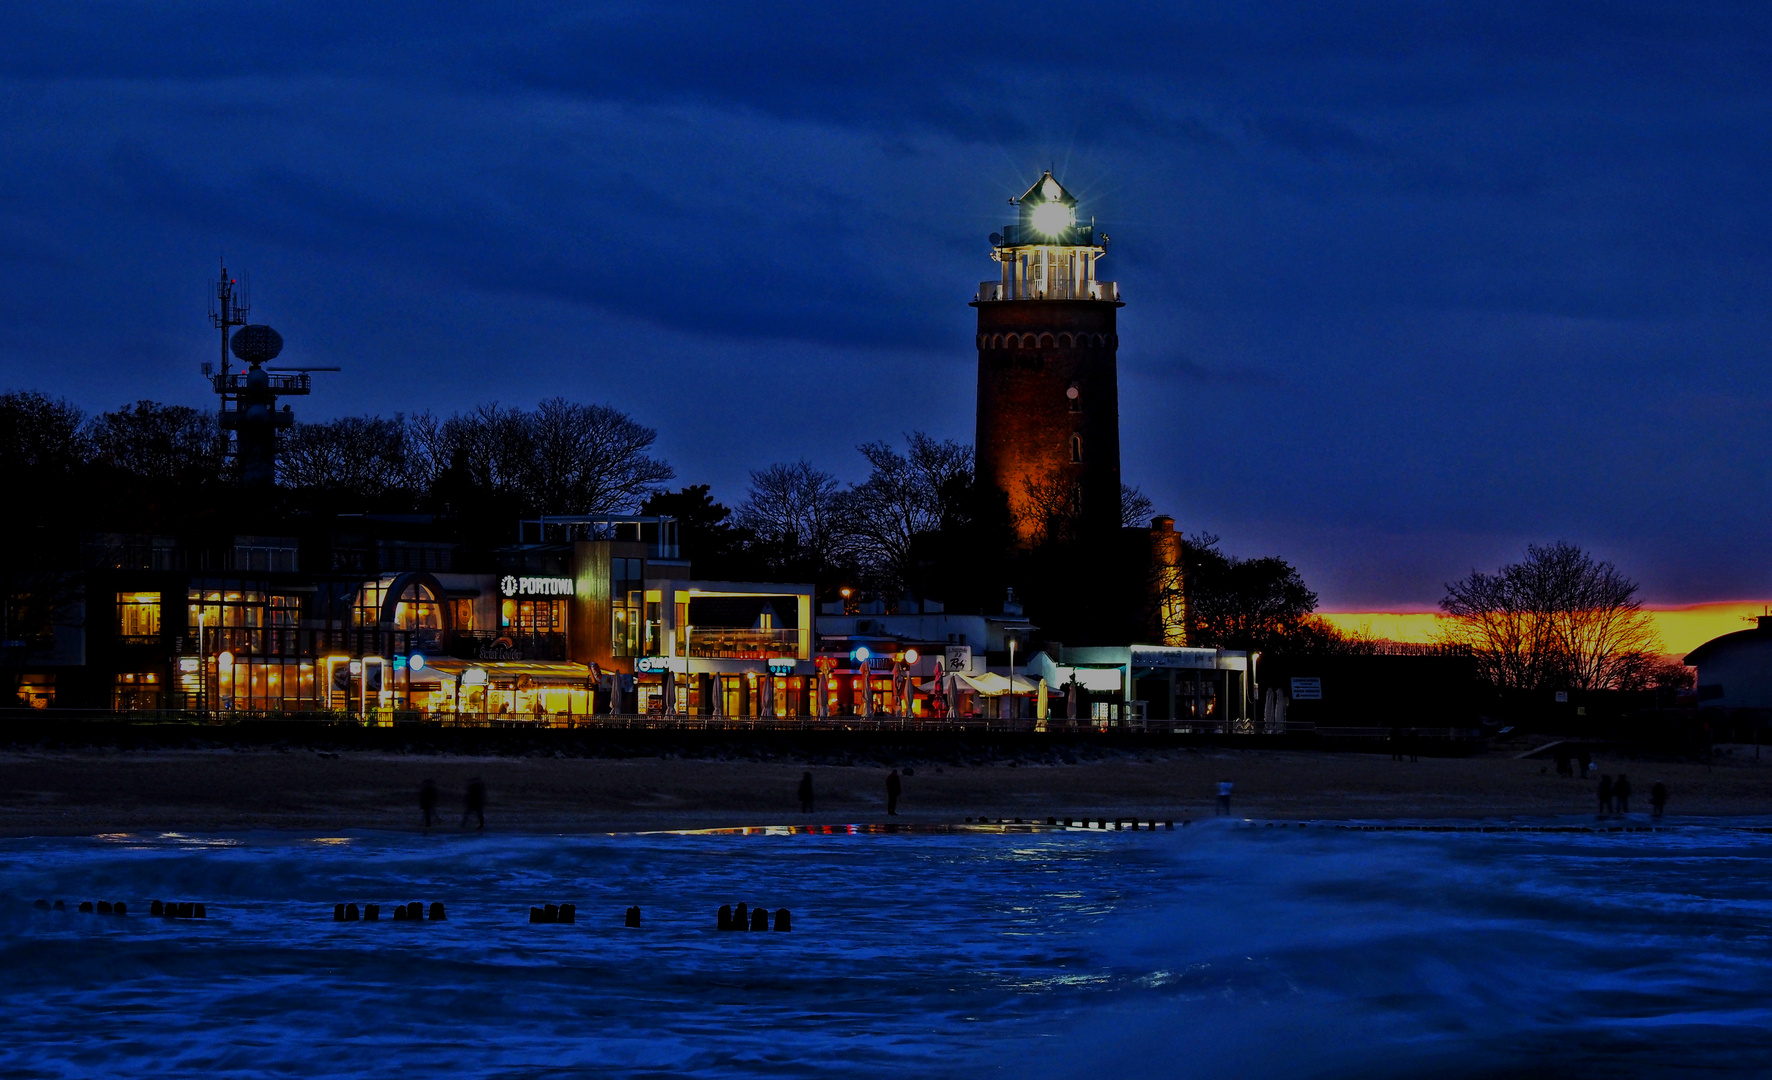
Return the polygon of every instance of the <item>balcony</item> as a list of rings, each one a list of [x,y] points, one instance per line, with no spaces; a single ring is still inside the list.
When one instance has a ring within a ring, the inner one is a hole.
[[[1031,284],[1023,294],[1005,296],[1005,285],[999,281],[985,281],[980,283],[974,302],[988,302],[1010,300],[1071,300],[1076,299],[1118,302],[1121,298],[1115,281],[1074,282],[1059,280],[1045,286],[1037,282]]]
[[[278,395],[305,395],[311,392],[311,377],[308,373],[276,374],[266,372],[267,390]],[[247,391],[249,371],[236,371],[211,376],[216,393],[237,394]]]
[[[696,658],[762,659],[767,658],[797,658],[799,654],[799,631],[794,629],[770,629],[702,627],[690,627],[686,655]]]

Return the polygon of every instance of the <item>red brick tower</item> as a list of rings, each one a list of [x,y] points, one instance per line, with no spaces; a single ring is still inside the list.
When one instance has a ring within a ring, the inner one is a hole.
[[[979,357],[976,437],[977,475],[1006,493],[1019,539],[1027,546],[1037,542],[1054,528],[1071,528],[1079,539],[1110,536],[1120,525],[1121,486],[1116,373],[1118,292],[1115,283],[1097,280],[1096,270],[1109,238],[1076,221],[1076,200],[1047,172],[1018,200],[1019,220],[991,238],[993,260],[1001,264],[1000,280],[981,283],[977,297]]]

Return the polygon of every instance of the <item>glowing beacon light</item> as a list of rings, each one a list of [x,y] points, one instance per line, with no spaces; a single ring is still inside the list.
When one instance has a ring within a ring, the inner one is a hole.
[[[870,650],[864,646],[859,646],[854,651],[853,656],[856,661],[865,663],[870,658],[871,654]]]
[[[904,658],[906,665],[914,665],[918,660],[920,656],[919,652],[915,648],[905,650]]]
[[[426,663],[424,656],[418,654],[414,654],[409,658],[408,665],[411,671],[422,671]]]

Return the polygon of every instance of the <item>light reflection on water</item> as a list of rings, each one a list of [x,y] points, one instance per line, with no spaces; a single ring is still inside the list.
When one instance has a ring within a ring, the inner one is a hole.
[[[833,1076],[908,1070],[923,1075],[1103,1076],[1632,1076],[1772,1072],[1772,895],[1765,866],[1772,836],[1711,826],[1627,835],[1387,833],[1204,826],[1172,833],[963,832],[909,835],[752,829],[751,835],[207,837],[167,834],[0,842],[0,1072],[9,1075],[408,1075]],[[445,902],[447,922],[333,924],[334,902],[409,902]],[[794,934],[716,933],[714,909],[735,902],[794,910]],[[31,910],[35,898],[127,901],[126,919]],[[144,915],[151,899],[205,901],[209,920],[168,923]],[[578,925],[529,926],[530,905],[575,902]],[[620,926],[628,904],[644,908],[641,930]]]

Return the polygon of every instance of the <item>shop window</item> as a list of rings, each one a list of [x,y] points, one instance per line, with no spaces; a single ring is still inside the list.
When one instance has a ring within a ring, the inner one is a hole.
[[[115,676],[113,699],[113,708],[119,711],[154,710],[160,708],[160,677],[155,673],[120,673]]]
[[[43,709],[53,707],[55,699],[55,681],[56,677],[53,673],[43,674],[28,673],[21,676],[17,694],[17,701],[20,706],[36,709]]]
[[[565,633],[567,622],[567,601],[563,599],[533,600],[504,599],[502,603],[502,628],[508,633],[528,634]]]
[[[399,630],[421,630],[440,631],[442,627],[441,605],[428,586],[415,582],[408,585],[396,604],[394,625]]]
[[[152,641],[159,637],[161,626],[161,594],[157,592],[119,592],[116,598],[118,613],[118,634],[124,640],[141,642]]]
[[[455,628],[459,631],[471,631],[476,628],[474,600],[470,599],[456,599],[451,601],[453,622]]]

